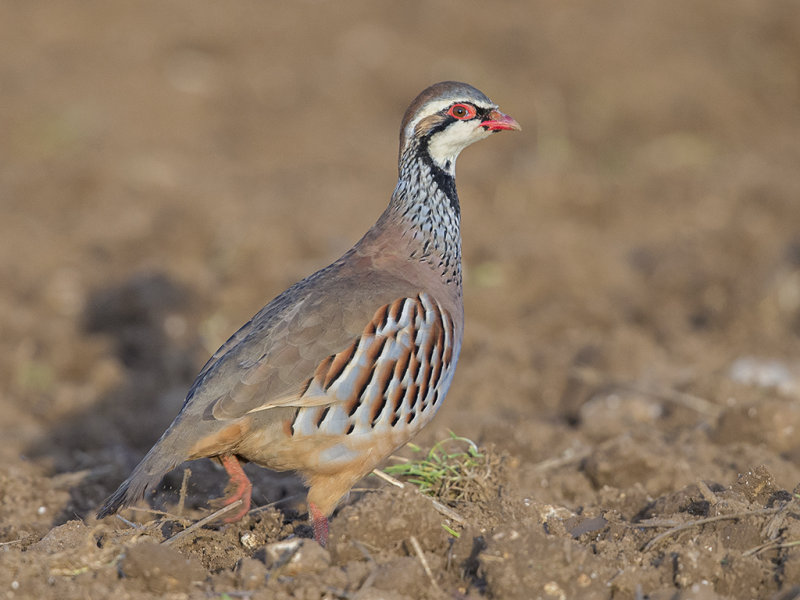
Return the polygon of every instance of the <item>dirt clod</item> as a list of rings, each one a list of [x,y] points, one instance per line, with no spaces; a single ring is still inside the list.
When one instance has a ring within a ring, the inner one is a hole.
[[[120,567],[123,576],[139,581],[148,591],[158,594],[163,594],[173,592],[181,592],[188,593],[194,585],[201,583],[206,579],[207,575],[206,571],[198,561],[187,557],[176,549],[159,544],[153,541],[145,541],[129,548],[121,562]]]

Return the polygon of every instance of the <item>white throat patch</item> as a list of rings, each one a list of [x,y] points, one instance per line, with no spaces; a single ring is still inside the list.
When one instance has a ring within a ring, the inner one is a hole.
[[[491,132],[484,129],[476,119],[468,121],[457,121],[451,124],[445,129],[431,136],[428,145],[429,156],[438,167],[452,175],[455,175],[455,163],[458,156],[463,149],[473,143],[490,136]]]

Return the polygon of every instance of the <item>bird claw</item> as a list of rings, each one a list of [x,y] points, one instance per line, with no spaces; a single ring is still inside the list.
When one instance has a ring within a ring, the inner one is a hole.
[[[241,520],[248,512],[250,508],[252,489],[252,484],[243,470],[237,458],[231,455],[219,457],[222,465],[225,469],[231,479],[225,489],[225,496],[208,502],[211,507],[221,508],[229,505],[237,501],[241,500],[241,505],[238,509],[227,514],[223,520],[224,523],[232,523]]]

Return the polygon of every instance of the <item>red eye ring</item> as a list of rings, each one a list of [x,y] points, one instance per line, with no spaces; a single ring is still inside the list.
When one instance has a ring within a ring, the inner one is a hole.
[[[458,103],[450,107],[447,114],[452,117],[459,120],[468,120],[474,118],[476,115],[476,108],[468,104]]]

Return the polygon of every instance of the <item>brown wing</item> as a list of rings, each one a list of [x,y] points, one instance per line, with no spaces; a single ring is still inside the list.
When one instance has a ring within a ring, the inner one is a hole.
[[[351,347],[359,338],[379,308],[398,298],[417,295],[417,287],[398,277],[375,271],[362,272],[353,277],[341,272],[332,278],[326,271],[336,269],[334,265],[289,289],[263,309],[225,344],[206,365],[191,390],[184,405],[184,412],[202,413],[205,419],[226,420],[239,418],[251,412],[278,406],[312,406],[332,401],[328,397],[301,396],[320,364],[327,358]]]

